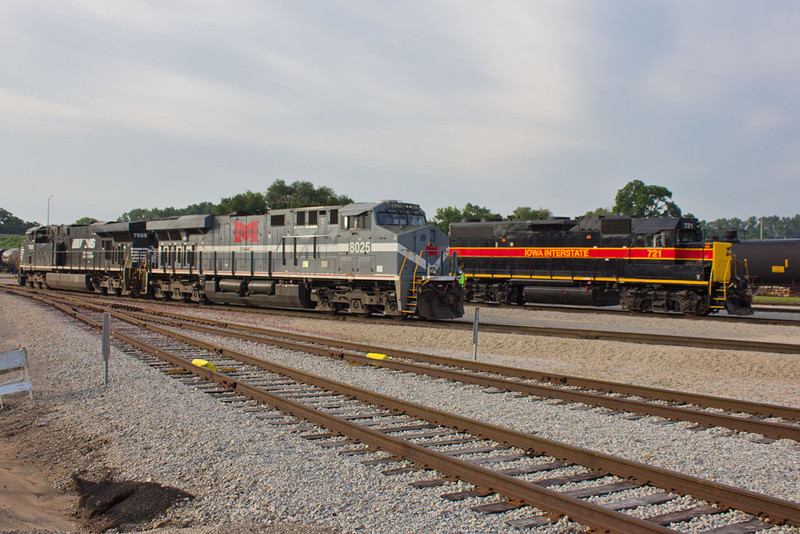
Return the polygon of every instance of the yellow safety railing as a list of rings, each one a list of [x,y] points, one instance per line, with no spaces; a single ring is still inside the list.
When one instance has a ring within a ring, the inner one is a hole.
[[[711,300],[709,307],[713,309],[724,309],[727,301],[727,289],[731,279],[731,264],[734,263],[733,258],[729,253],[731,245],[726,243],[714,243],[714,258],[712,262],[712,269],[709,278],[709,293]],[[724,268],[720,277],[720,268],[723,264],[722,256],[728,261],[724,261]],[[714,288],[715,281],[720,284],[716,290]],[[720,290],[721,287],[721,297],[719,296]]]

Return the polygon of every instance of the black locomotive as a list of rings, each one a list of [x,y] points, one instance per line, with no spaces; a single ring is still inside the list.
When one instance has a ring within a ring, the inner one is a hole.
[[[664,311],[695,315],[703,315],[725,309],[732,314],[751,314],[751,295],[747,278],[731,252],[731,242],[705,242],[695,218],[645,218],[614,216],[585,216],[574,219],[562,218],[532,221],[467,222],[450,224],[451,251],[462,265],[467,301],[521,304],[528,302],[553,303],[605,306],[618,304],[632,311]]]

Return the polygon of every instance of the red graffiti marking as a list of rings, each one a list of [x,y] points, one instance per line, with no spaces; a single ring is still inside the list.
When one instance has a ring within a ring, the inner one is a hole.
[[[435,256],[439,254],[439,248],[440,247],[427,245],[425,248],[424,252],[429,256]]]
[[[258,220],[246,224],[239,222],[234,222],[234,242],[237,243],[250,241],[256,243],[258,242]]]

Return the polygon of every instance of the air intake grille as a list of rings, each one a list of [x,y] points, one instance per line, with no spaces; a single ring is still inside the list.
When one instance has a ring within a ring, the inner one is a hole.
[[[630,235],[632,230],[631,219],[603,219],[602,221],[601,230],[604,235],[619,235],[621,234]]]

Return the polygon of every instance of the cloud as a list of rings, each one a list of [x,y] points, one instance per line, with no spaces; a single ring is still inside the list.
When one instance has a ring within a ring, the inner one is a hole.
[[[0,137],[12,151],[0,164],[2,176],[21,176],[43,184],[67,175],[93,187],[110,176],[138,182],[149,205],[179,204],[189,188],[173,180],[173,175],[192,176],[191,188],[214,200],[247,189],[262,190],[275,178],[310,180],[362,199],[397,197],[435,207],[478,202],[504,214],[520,204],[547,207],[558,213],[572,214],[612,203],[616,190],[632,178],[670,187],[679,203],[708,218],[758,209],[796,211],[787,194],[774,202],[743,194],[754,176],[794,191],[790,177],[796,176],[800,61],[796,32],[800,11],[791,1],[756,4],[740,1],[642,3],[617,0],[600,3],[512,0],[489,3],[473,0],[385,2],[322,0],[304,2],[184,0],[114,4],[74,0],[68,2],[0,3]],[[110,200],[119,213],[135,207],[129,197]],[[11,189],[6,199],[22,199],[26,192]],[[736,191],[733,201],[720,199],[719,191]],[[36,159],[46,146],[51,157]]]

